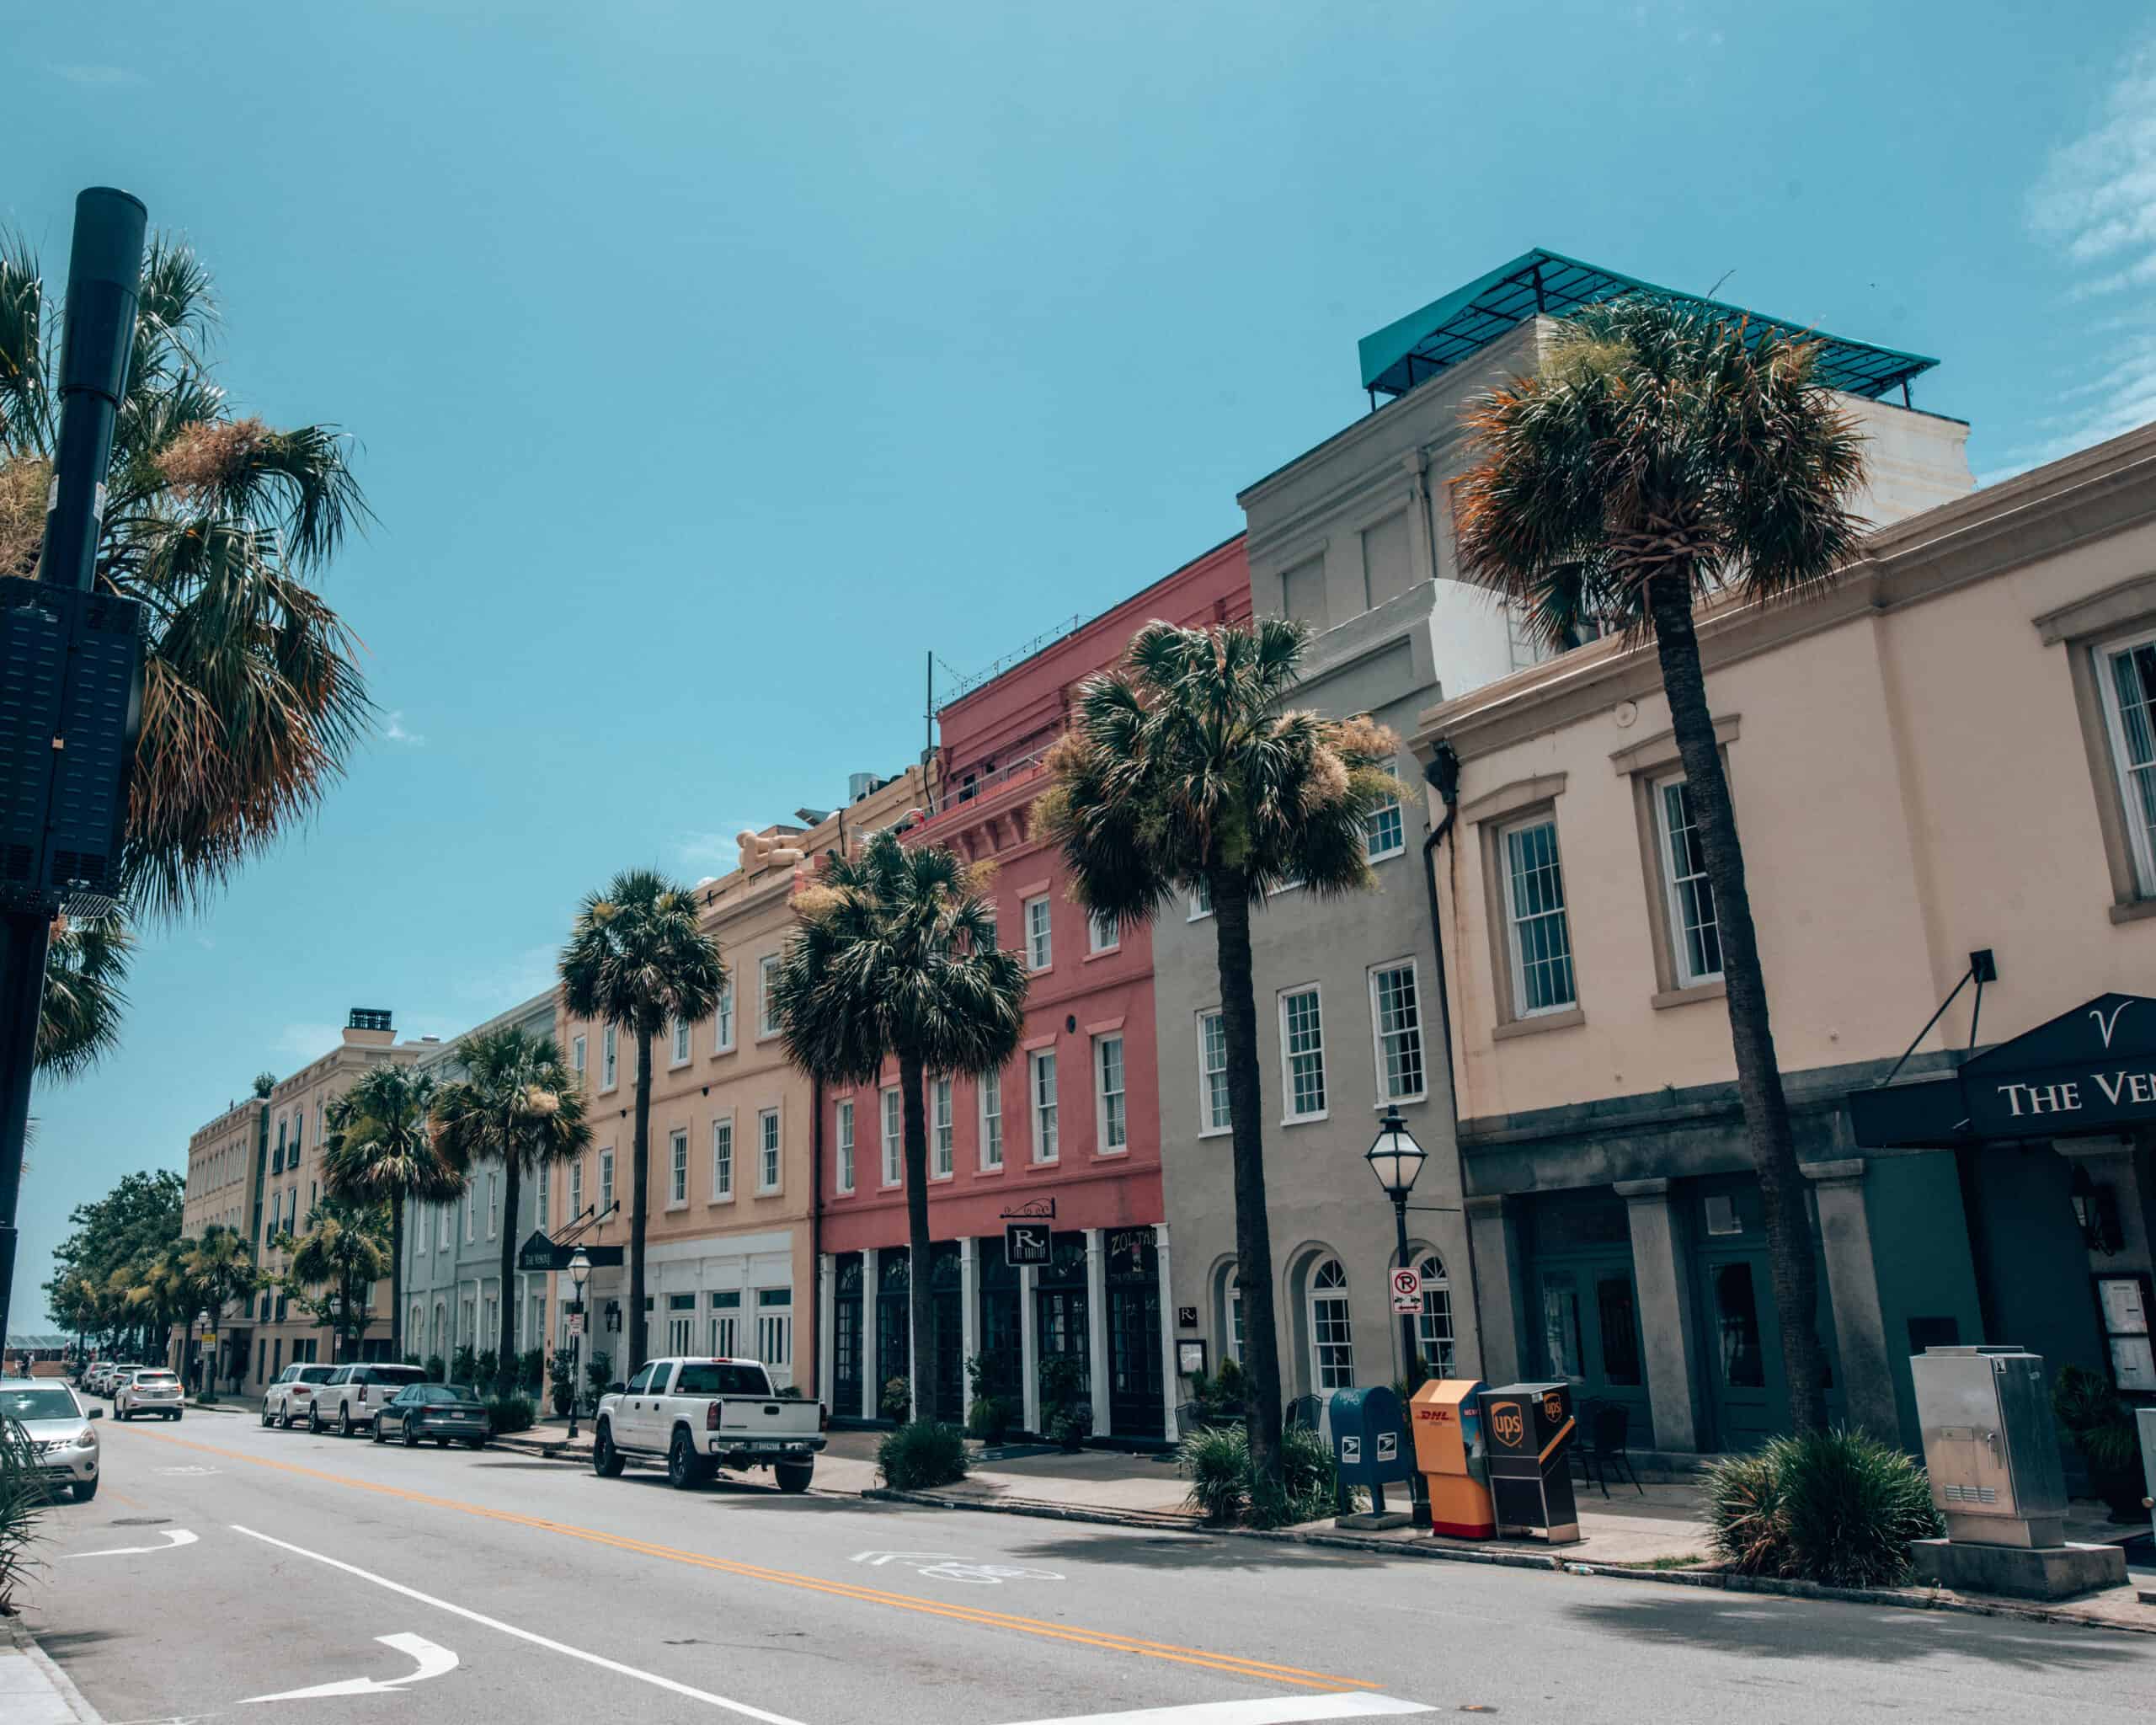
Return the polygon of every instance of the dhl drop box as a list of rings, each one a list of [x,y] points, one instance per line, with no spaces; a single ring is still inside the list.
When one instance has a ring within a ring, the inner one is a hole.
[[[1417,1465],[1426,1478],[1433,1534],[1473,1538],[1493,1537],[1496,1525],[1486,1477],[1485,1449],[1479,1398],[1485,1386],[1478,1381],[1444,1380],[1427,1383],[1412,1399],[1411,1415]]]

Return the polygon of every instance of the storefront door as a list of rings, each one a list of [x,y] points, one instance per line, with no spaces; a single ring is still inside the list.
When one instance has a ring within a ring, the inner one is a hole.
[[[1018,1272],[1006,1263],[1001,1242],[985,1239],[979,1247],[979,1334],[983,1392],[1007,1402],[1013,1425],[1020,1422],[1022,1360]]]
[[[883,1390],[894,1378],[910,1381],[910,1279],[907,1248],[886,1248],[879,1254],[877,1301],[877,1368],[878,1381],[874,1387],[877,1414],[882,1418]]]
[[[963,1359],[963,1269],[958,1242],[937,1242],[931,1248],[932,1287],[936,1325],[935,1395],[938,1418],[947,1422],[963,1423],[965,1412]]]
[[[1063,1234],[1054,1236],[1052,1262],[1038,1272],[1036,1291],[1037,1354],[1042,1378],[1041,1407],[1043,1424],[1051,1424],[1062,1405],[1056,1397],[1049,1370],[1050,1360],[1064,1358],[1075,1363],[1075,1383],[1081,1386],[1091,1381],[1085,1239],[1083,1234]],[[1074,1400],[1084,1401],[1086,1391],[1081,1386],[1073,1392]]]
[[[1150,1227],[1118,1231],[1109,1236],[1107,1270],[1110,1413],[1113,1434],[1118,1437],[1161,1436],[1165,1431],[1163,1375],[1157,1252]]]
[[[1790,1407],[1761,1201],[1756,1180],[1745,1175],[1689,1183],[1684,1201],[1695,1207],[1697,1302],[1712,1424],[1709,1441],[1722,1450],[1743,1451],[1790,1429]],[[1828,1417],[1833,1423],[1845,1418],[1845,1400],[1840,1392],[1829,1295],[1823,1263],[1820,1263],[1817,1327],[1825,1355]]]
[[[837,1268],[834,1306],[834,1354],[833,1375],[835,1412],[843,1417],[856,1417],[861,1413],[863,1330],[862,1262],[858,1253],[841,1255]]]
[[[1652,1429],[1627,1218],[1623,1200],[1609,1189],[1554,1195],[1537,1200],[1532,1213],[1534,1246],[1531,1322],[1540,1356],[1533,1371],[1574,1384],[1576,1402],[1593,1400],[1624,1406],[1630,1417],[1628,1437],[1635,1447],[1643,1445]]]

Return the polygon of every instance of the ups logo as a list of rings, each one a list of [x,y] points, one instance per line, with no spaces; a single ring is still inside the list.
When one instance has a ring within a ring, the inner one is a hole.
[[[1561,1422],[1564,1416],[1564,1406],[1561,1394],[1553,1391],[1545,1395],[1543,1404],[1543,1409],[1545,1418],[1552,1424]]]
[[[1491,1413],[1493,1434],[1499,1442],[1508,1447],[1518,1446],[1524,1435],[1524,1420],[1523,1408],[1517,1403],[1507,1402],[1492,1404]]]

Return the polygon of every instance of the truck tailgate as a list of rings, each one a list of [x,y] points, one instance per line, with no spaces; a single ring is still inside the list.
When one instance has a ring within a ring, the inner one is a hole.
[[[818,1403],[790,1398],[719,1398],[721,1434],[749,1438],[811,1437],[818,1434],[820,1423]]]

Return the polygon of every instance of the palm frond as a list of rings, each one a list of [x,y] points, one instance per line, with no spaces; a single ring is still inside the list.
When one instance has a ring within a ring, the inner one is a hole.
[[[71,921],[53,934],[49,946],[35,1048],[36,1070],[41,1076],[65,1081],[79,1076],[117,1048],[127,1001],[125,988],[134,942],[121,920],[115,915],[84,921]]]

